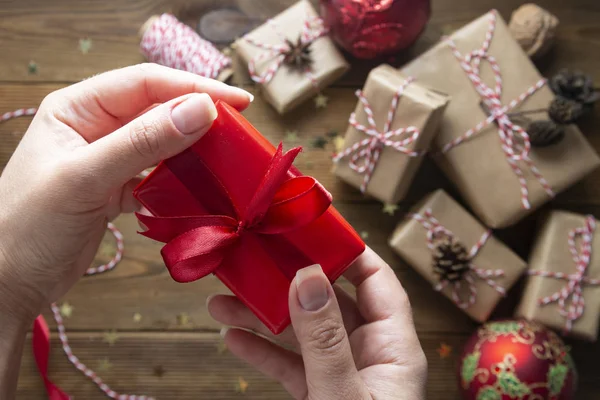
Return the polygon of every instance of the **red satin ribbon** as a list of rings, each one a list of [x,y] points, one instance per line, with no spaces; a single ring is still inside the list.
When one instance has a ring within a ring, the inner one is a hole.
[[[37,367],[42,378],[48,395],[48,400],[69,400],[70,397],[51,381],[48,376],[48,364],[50,352],[50,334],[48,326],[43,316],[39,315],[36,319],[33,326],[32,339],[33,351]]]
[[[239,242],[241,235],[254,235],[259,238],[263,235],[278,235],[293,231],[310,223],[322,215],[331,205],[332,197],[313,177],[301,176],[286,180],[293,161],[302,149],[297,147],[283,154],[281,143],[269,164],[265,174],[252,199],[242,215],[236,210],[227,194],[226,188],[212,175],[213,184],[211,190],[217,190],[215,197],[228,200],[229,205],[221,205],[221,209],[235,210],[232,215],[209,215],[174,217],[159,217],[137,214],[138,219],[148,228],[143,235],[166,244],[160,252],[173,279],[178,282],[191,282],[214,272],[221,264],[226,256]]]

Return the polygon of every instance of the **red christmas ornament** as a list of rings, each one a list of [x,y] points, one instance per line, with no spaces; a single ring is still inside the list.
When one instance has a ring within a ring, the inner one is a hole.
[[[509,320],[488,323],[479,328],[467,343],[459,364],[459,384],[464,399],[471,400],[570,400],[574,399],[577,383],[577,372],[568,349],[558,335],[539,324],[520,320]]]
[[[424,28],[430,16],[430,0],[320,0],[322,17],[331,31],[331,35],[338,44],[356,57],[366,59],[374,58],[383,55],[391,55],[411,45],[418,37]]]

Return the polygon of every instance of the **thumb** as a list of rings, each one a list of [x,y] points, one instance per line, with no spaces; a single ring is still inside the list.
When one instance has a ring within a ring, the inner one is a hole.
[[[358,399],[371,398],[359,376],[356,368],[339,306],[331,284],[319,265],[315,265],[298,271],[295,278],[290,287],[289,300],[289,305],[292,324],[299,343],[305,367],[308,390],[308,398],[321,399],[341,398],[346,399]]]
[[[86,146],[84,158],[89,168],[93,170],[95,175],[110,189],[121,186],[145,169],[155,165],[160,161],[175,155],[188,148],[207,132],[217,116],[217,111],[213,102],[208,94],[190,94],[172,100],[151,109],[112,133]]]

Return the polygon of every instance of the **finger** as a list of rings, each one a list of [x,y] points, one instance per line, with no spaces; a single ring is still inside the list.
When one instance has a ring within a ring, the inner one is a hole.
[[[272,339],[277,342],[281,343],[294,348],[298,348],[298,342],[294,332],[291,327],[286,328],[283,332],[278,335],[274,335],[256,316],[252,311],[235,296],[218,294],[211,296],[207,299],[207,309],[212,318],[224,325],[242,328],[250,330]],[[339,286],[334,285],[334,290],[340,306],[346,330],[349,334],[355,330],[363,321],[358,310],[355,300]]]
[[[154,64],[140,64],[107,72],[62,89],[49,96],[51,100],[58,97],[61,101],[49,101],[56,107],[61,103],[60,114],[67,125],[75,127],[89,143],[108,133],[101,128],[107,118],[112,118],[114,123],[131,118],[157,103],[163,103],[190,93],[206,93],[215,101],[219,99],[240,110],[247,107],[254,97],[244,90],[199,75]]]
[[[151,110],[123,127],[91,144],[78,149],[78,161],[80,166],[89,170],[94,185],[105,190],[113,190],[120,187],[145,169],[156,164],[161,160],[174,156],[190,146],[206,133],[217,116],[217,112],[213,102],[207,94],[192,94],[173,100]]]
[[[365,251],[343,275],[357,288],[357,303],[360,312],[367,322],[372,322],[390,319],[397,319],[400,326],[413,326],[412,313],[406,292],[394,272],[385,261],[380,258],[374,251],[367,247]]]
[[[207,300],[207,309],[212,318],[224,325],[247,329],[253,331],[289,346],[297,347],[298,343],[292,328],[288,327],[280,334],[275,336],[237,297],[229,295],[212,295]]]
[[[141,182],[143,178],[135,177],[129,181],[123,186],[117,189],[110,199],[107,205],[106,214],[109,221],[113,220],[123,213],[128,213],[139,212],[142,206],[138,200],[133,195],[133,191]]]
[[[307,381],[311,397],[322,398],[365,399],[369,395],[357,372],[346,331],[343,322],[342,315],[332,287],[320,266],[316,265],[298,271],[290,287],[289,302],[291,321],[299,343],[305,367]]]
[[[301,357],[297,354],[279,347],[265,339],[259,337],[251,333],[238,329],[227,329],[222,332],[225,343],[230,351],[236,356],[245,361],[267,376],[280,382],[287,391],[296,399],[303,399],[307,398],[307,386],[305,377],[304,368]]]

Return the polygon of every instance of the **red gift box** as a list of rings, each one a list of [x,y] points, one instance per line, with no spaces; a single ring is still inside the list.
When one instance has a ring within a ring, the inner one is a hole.
[[[265,325],[277,335],[289,324],[288,295],[289,286],[297,270],[318,263],[333,283],[364,250],[365,245],[357,234],[331,204],[331,195],[313,178],[304,176],[291,165],[300,148],[283,154],[280,146],[277,150],[237,111],[223,102],[217,102],[218,117],[209,131],[192,147],[180,154],[164,161],[135,189],[134,196],[149,210],[153,217],[137,215],[141,222],[149,228],[144,235],[166,243],[161,252],[172,277],[179,282],[191,282],[212,272],[261,319]]]

